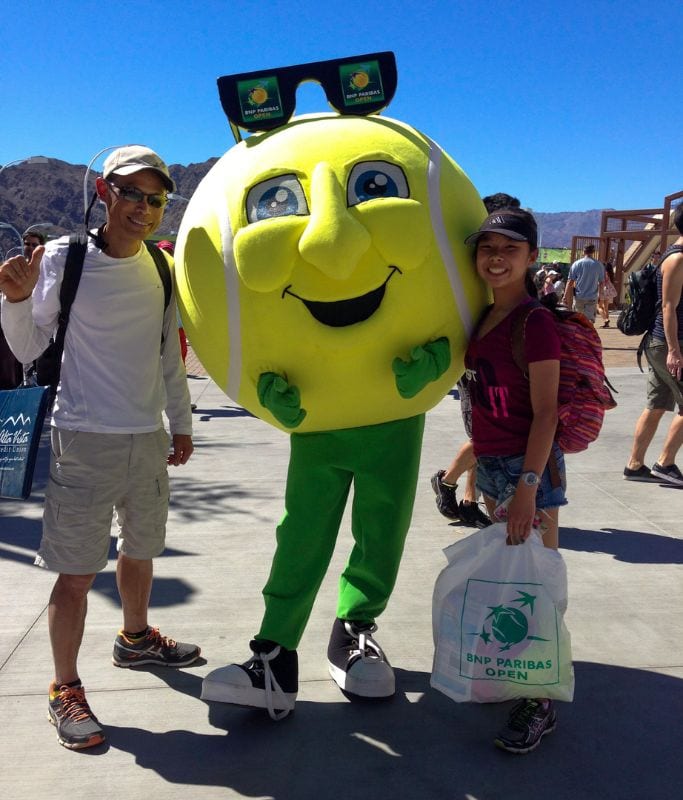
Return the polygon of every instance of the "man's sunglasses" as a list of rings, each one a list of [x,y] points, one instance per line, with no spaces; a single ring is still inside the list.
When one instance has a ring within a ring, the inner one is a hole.
[[[392,51],[376,53],[220,77],[217,81],[221,103],[236,140],[241,141],[240,128],[249,131],[268,131],[285,125],[294,113],[297,87],[304,81],[314,81],[321,85],[331,106],[341,115],[367,115],[379,112],[389,104],[395,92],[397,81],[396,62]]]
[[[168,202],[168,195],[160,193],[147,194],[136,188],[127,186],[121,187],[107,180],[106,182],[118,197],[126,201],[137,204],[145,200],[150,207],[157,208],[164,208]]]

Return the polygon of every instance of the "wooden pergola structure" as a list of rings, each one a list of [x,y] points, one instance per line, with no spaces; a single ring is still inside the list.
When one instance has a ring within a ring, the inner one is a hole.
[[[593,244],[598,252],[598,259],[603,262],[610,261],[615,268],[615,283],[620,301],[623,301],[623,287],[625,278],[631,270],[640,268],[646,259],[658,248],[662,253],[666,248],[679,234],[672,224],[672,210],[683,198],[683,191],[665,196],[662,208],[602,212],[600,233],[599,237],[577,236],[572,237],[572,262],[578,258],[588,244]]]

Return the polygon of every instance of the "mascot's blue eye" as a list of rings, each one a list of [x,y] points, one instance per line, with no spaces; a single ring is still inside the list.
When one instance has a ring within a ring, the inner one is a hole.
[[[252,187],[247,194],[246,204],[248,221],[251,223],[267,219],[295,215],[305,215],[309,213],[304,191],[295,175],[284,175],[264,181]]]
[[[382,161],[369,161],[356,164],[350,172],[347,187],[347,202],[350,207],[374,199],[392,197],[409,198],[409,189],[406,177],[401,167]]]

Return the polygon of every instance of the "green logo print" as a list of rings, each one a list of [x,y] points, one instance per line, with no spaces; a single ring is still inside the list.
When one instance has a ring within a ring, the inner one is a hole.
[[[237,88],[243,121],[248,122],[257,120],[277,118],[283,117],[283,113],[278,81],[276,76],[241,81],[237,83]]]
[[[384,101],[385,97],[379,65],[377,61],[373,60],[363,63],[356,63],[339,66],[339,72],[343,93],[344,103],[347,107],[372,102]]]
[[[499,653],[508,650],[513,646],[525,640],[536,641],[549,641],[548,639],[538,636],[528,636],[529,626],[528,619],[520,609],[528,606],[532,616],[536,596],[520,590],[516,590],[519,596],[509,602],[521,604],[519,608],[502,605],[488,607],[490,611],[484,622],[481,632],[472,635],[480,637],[487,644],[491,643],[493,639],[500,644]]]

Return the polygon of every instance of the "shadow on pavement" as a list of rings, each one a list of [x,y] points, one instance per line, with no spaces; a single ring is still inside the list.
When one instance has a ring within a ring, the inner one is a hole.
[[[564,527],[560,528],[560,549],[610,554],[620,561],[637,564],[683,564],[683,540],[645,532],[608,528],[604,528],[598,531]]]
[[[242,407],[236,406],[224,406],[212,409],[207,409],[202,406],[194,410],[193,417],[199,417],[199,421],[204,422],[209,421],[214,418],[232,418],[251,417],[255,416]]]
[[[391,700],[374,704],[298,702],[296,712],[282,722],[272,723],[265,712],[212,703],[207,711],[216,734],[200,734],[180,728],[159,734],[132,727],[106,726],[111,747],[132,753],[140,767],[153,770],[169,783],[230,788],[244,797],[301,800],[371,794],[372,800],[417,800],[421,798],[453,798],[457,800],[523,800],[571,796],[584,800],[617,800],[646,797],[650,800],[669,800],[680,795],[681,767],[679,742],[672,732],[679,730],[683,709],[683,680],[656,673],[580,661],[576,664],[577,694],[573,704],[560,704],[557,731],[543,741],[540,751],[520,758],[494,749],[491,740],[511,705],[455,704],[428,687],[428,673],[397,671],[398,694]],[[174,672],[163,679],[170,685],[195,696],[199,677],[187,682],[187,674]]]

